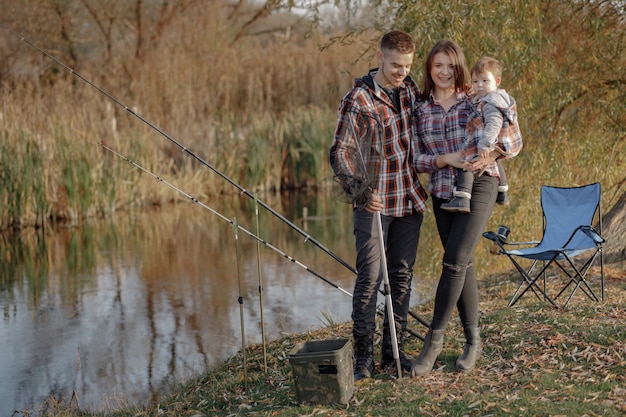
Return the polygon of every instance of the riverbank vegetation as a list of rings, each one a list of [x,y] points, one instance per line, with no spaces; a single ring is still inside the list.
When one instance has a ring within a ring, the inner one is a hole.
[[[0,71],[2,104],[0,142],[0,229],[60,221],[78,223],[87,216],[110,216],[111,212],[164,204],[182,199],[101,147],[103,143],[199,198],[238,191],[185,151],[190,151],[240,185],[258,192],[323,189],[333,183],[326,157],[335,122],[337,103],[354,78],[371,67],[379,33],[391,25],[412,32],[418,45],[412,76],[420,82],[423,61],[433,42],[446,36],[461,43],[470,63],[482,55],[494,55],[506,65],[502,85],[518,100],[525,147],[521,155],[508,163],[513,203],[504,221],[533,217],[540,184],[573,185],[601,181],[605,206],[610,208],[624,192],[625,71],[623,2],[577,1],[505,1],[492,8],[489,2],[392,1],[383,6],[377,2],[341,2],[341,8],[290,8],[294,2],[272,1],[254,5],[241,1],[100,1],[98,8],[85,1],[37,0],[32,8],[2,7],[1,23],[53,55],[124,104],[119,105],[51,59],[3,29],[0,48],[5,58]],[[170,141],[131,113],[137,114],[175,140]]]
[[[356,383],[353,397],[348,405],[298,403],[290,360],[290,351],[300,342],[351,336],[350,324],[330,322],[322,329],[302,334],[289,334],[267,345],[267,368],[265,370],[262,345],[249,346],[245,358],[240,354],[197,378],[175,387],[169,396],[147,406],[124,405],[123,399],[110,399],[116,411],[100,413],[77,410],[80,398],[63,399],[51,397],[36,414],[51,417],[95,417],[107,415],[113,417],[161,416],[165,417],[200,416],[392,416],[396,417],[429,416],[570,416],[623,416],[626,411],[626,364],[624,356],[626,345],[623,320],[626,297],[626,271],[623,266],[608,268],[606,302],[602,304],[589,304],[579,293],[567,310],[550,309],[547,303],[529,295],[513,308],[504,307],[517,283],[517,277],[505,274],[495,274],[480,281],[482,330],[484,341],[484,353],[475,370],[465,376],[456,372],[454,363],[461,351],[464,338],[457,322],[449,326],[443,350],[433,372],[425,377],[396,379],[393,370],[379,370],[374,378]],[[406,346],[407,352],[417,355],[423,344],[417,338],[409,337]],[[417,312],[428,318],[432,303],[418,307]],[[414,330],[423,334],[426,329],[418,323],[412,323]],[[374,355],[379,356],[380,341],[377,337]]]

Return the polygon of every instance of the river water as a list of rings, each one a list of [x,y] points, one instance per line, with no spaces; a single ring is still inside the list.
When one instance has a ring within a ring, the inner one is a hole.
[[[301,332],[326,325],[330,316],[335,323],[350,319],[352,289],[354,274],[298,232],[261,207],[256,217],[253,203],[242,196],[204,203],[251,233],[261,237],[265,245],[199,204],[185,203],[146,212],[116,215],[114,219],[83,224],[77,227],[40,231],[32,230],[0,235],[0,312],[0,417],[12,416],[16,410],[35,409],[51,398],[92,410],[114,410],[129,404],[141,405],[160,399],[171,385],[206,371],[221,361],[236,354],[242,347],[242,320],[245,344],[261,343],[262,324],[268,341],[279,338],[283,333]],[[274,196],[264,202],[351,266],[354,258],[350,208],[331,198]],[[425,301],[433,292],[432,274],[426,279],[415,279],[413,304]],[[422,248],[437,241],[427,223],[422,235]],[[420,249],[421,258],[432,258],[432,249]],[[311,272],[330,280],[332,286]],[[294,258],[299,264],[286,259],[285,254]]]

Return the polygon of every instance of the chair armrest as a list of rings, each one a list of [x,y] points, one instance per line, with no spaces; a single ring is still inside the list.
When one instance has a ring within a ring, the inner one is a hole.
[[[540,243],[539,241],[516,242],[512,242],[504,241],[494,232],[493,231],[483,232],[483,237],[484,237],[495,242],[498,242],[503,245],[536,245]]]
[[[510,245],[537,245],[541,242],[539,241],[528,241],[526,242],[505,242],[505,244]]]
[[[495,232],[491,231],[487,231],[482,234],[483,237],[488,239],[497,243],[504,243],[497,235]]]
[[[606,240],[591,226],[583,226],[579,229],[584,233],[590,238],[597,244],[600,244],[605,243]]]

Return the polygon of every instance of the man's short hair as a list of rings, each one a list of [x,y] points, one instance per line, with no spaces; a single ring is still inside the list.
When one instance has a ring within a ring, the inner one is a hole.
[[[380,44],[380,50],[394,50],[400,53],[404,54],[415,53],[415,44],[413,38],[407,33],[403,31],[399,30],[394,30],[386,33],[382,38]]]

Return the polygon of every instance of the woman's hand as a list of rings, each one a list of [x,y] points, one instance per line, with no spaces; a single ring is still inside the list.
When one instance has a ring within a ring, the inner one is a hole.
[[[456,168],[464,169],[468,169],[472,166],[467,162],[462,161],[462,152],[460,151],[458,152],[438,155],[436,161],[438,167],[442,168],[446,166],[452,166]]]
[[[479,170],[479,175],[482,175],[485,169],[497,159],[500,155],[499,151],[494,150],[489,153],[487,157],[483,157],[477,158],[470,163],[470,170],[474,172]]]
[[[374,213],[380,211],[382,211],[383,207],[382,200],[375,192],[372,192],[370,200],[365,208],[368,212]]]

